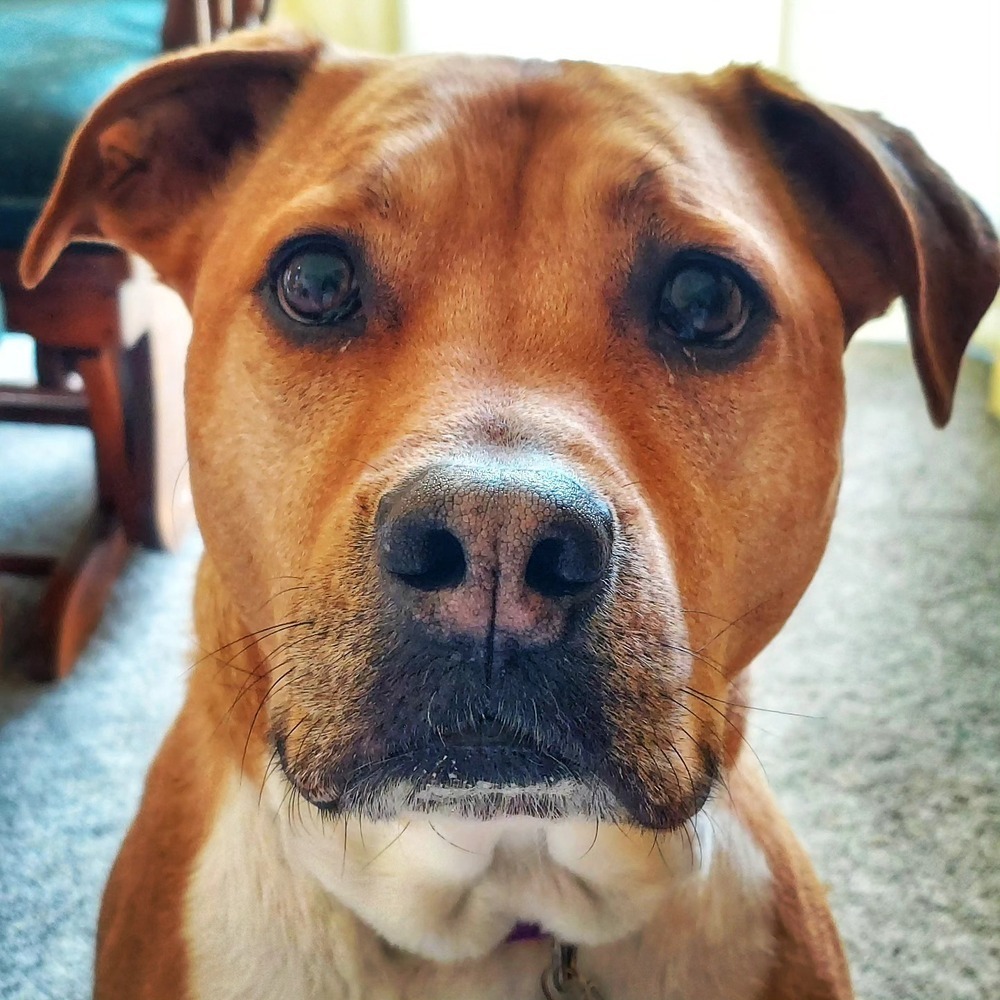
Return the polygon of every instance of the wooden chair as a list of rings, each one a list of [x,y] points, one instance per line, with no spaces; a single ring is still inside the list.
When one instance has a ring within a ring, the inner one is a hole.
[[[70,246],[38,288],[27,292],[17,281],[17,263],[21,248],[55,178],[64,146],[83,115],[116,81],[165,49],[204,41],[231,28],[253,24],[267,14],[267,0],[153,0],[5,0],[0,7],[0,278],[8,329],[30,334],[36,345],[37,386],[0,386],[0,420],[89,426],[94,435],[98,502],[71,549],[60,557],[21,552],[0,553],[0,573],[48,576],[38,613],[37,633],[44,650],[39,680],[67,675],[100,617],[104,604],[133,544],[171,549],[194,521],[187,484],[182,402],[183,358],[191,324],[182,303],[141,260],[109,247],[85,245]]]

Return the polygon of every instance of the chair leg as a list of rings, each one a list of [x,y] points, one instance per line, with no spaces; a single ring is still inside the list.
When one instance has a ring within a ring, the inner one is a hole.
[[[122,310],[140,317],[142,333],[122,355],[125,432],[137,515],[130,529],[130,539],[150,548],[175,550],[195,523],[189,483],[183,405],[183,382],[185,355],[191,331],[190,316],[177,294],[154,281],[143,282],[136,280],[123,286],[120,298]]]
[[[83,381],[89,404],[90,425],[94,436],[97,465],[98,495],[102,504],[119,516],[129,538],[136,538],[139,534],[139,517],[126,446],[124,400],[121,382],[121,355],[119,351],[107,348],[81,352],[75,365]]]
[[[50,389],[64,389],[71,371],[66,352],[56,349],[46,347],[36,342],[35,349],[37,380],[39,387]]]
[[[62,678],[69,674],[100,619],[111,590],[128,557],[129,547],[122,524],[108,510],[99,508],[90,517],[69,551],[58,563],[50,578],[39,606],[37,628],[43,654],[35,663],[32,672],[35,680],[50,681]]]

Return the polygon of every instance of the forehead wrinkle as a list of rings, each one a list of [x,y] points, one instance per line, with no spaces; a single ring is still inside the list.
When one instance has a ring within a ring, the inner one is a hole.
[[[632,161],[625,179],[612,186],[604,201],[605,211],[612,221],[639,231],[654,233],[673,240],[679,236],[687,241],[697,240],[739,258],[742,247],[748,246],[744,256],[755,257],[769,244],[768,235],[752,212],[741,211],[740,201],[731,197],[732,191],[725,185],[715,183],[696,167],[661,149],[655,159],[652,150]]]
[[[358,230],[368,212],[365,202],[365,193],[355,178],[339,176],[313,183],[306,188],[297,190],[292,196],[284,200],[273,214],[273,220],[259,241],[268,252],[293,234],[300,233],[345,230]]]
[[[648,216],[652,190],[657,190],[657,201],[666,185],[663,165],[655,165],[650,162],[651,149],[629,166],[625,179],[614,185],[604,202],[605,211],[614,221],[625,222],[632,218]]]
[[[623,151],[619,154],[623,160],[630,157],[623,179],[612,185],[604,200],[604,210],[613,222],[625,224],[636,222],[641,223],[663,212],[666,207],[676,204],[678,208],[691,207],[702,202],[700,197],[692,194],[703,187],[695,171],[669,145],[669,131],[665,130],[648,141],[646,150],[637,156],[632,150]]]
[[[398,124],[364,154],[369,161],[362,183],[370,206],[381,215],[398,214],[414,196],[425,195],[433,189],[438,199],[447,198],[446,186],[463,185],[463,199],[496,197],[498,185],[512,188],[515,204],[520,202],[519,192],[536,140],[535,132],[544,118],[554,129],[567,114],[556,94],[548,86],[563,76],[562,66],[542,61],[492,60],[484,73],[470,72],[475,67],[461,58],[449,60],[410,93],[415,104],[403,129]]]
[[[448,130],[444,122],[428,117],[411,123],[404,129],[390,131],[366,153],[363,163],[357,167],[354,184],[357,194],[366,207],[384,219],[401,216],[406,191],[424,187],[431,177],[439,183],[445,173],[454,172],[454,157],[451,143],[447,142]],[[423,155],[432,150],[439,155],[432,158]]]
[[[331,209],[343,202],[383,219],[413,222],[411,214],[449,203],[456,185],[464,185],[463,201],[471,197],[491,197],[487,190],[507,178],[513,160],[516,172],[533,143],[531,133],[539,114],[561,116],[559,104],[545,85],[563,74],[561,66],[540,61],[492,60],[484,66],[462,57],[423,57],[401,66],[394,86],[385,85],[374,101],[363,89],[325,125],[323,141],[327,148],[336,150],[338,174],[322,182]],[[289,208],[296,215],[301,204],[323,204],[314,187],[305,197],[295,197]],[[343,141],[331,142],[331,130],[346,133]]]
[[[494,119],[497,108],[517,86],[519,64],[512,60],[493,60],[478,73],[474,63],[462,57],[452,57],[423,74],[405,76],[400,86],[386,95],[378,105],[365,109],[373,126],[366,131],[365,138],[351,149],[351,161],[359,165],[357,184],[369,208],[383,218],[405,214],[408,202],[434,188],[441,194],[442,185],[461,179],[470,170],[469,155],[476,143],[470,140],[469,125]],[[535,77],[542,71],[532,66]],[[497,140],[495,131],[490,138]]]
[[[404,172],[410,187],[422,169],[419,152],[442,132],[430,123],[422,123],[403,132],[390,132],[382,142],[377,140],[365,150],[354,148],[341,168],[333,167],[330,174],[305,186],[298,186],[282,201],[264,238],[268,245],[286,238],[289,232],[342,228],[363,229],[365,220],[374,214],[385,220],[402,214],[401,181]],[[439,162],[433,172],[440,174]]]
[[[621,180],[609,188],[604,210],[613,222],[641,221],[656,213],[668,212],[673,205],[680,211],[703,212],[738,201],[748,161],[735,150],[727,129],[714,110],[698,93],[691,91],[684,77],[658,77],[652,81],[641,78],[629,81],[636,89],[630,104],[630,112],[615,137],[617,159],[623,164]],[[676,91],[662,91],[664,79],[678,84]]]

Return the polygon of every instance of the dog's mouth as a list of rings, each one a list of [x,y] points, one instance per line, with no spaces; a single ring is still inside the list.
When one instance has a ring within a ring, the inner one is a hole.
[[[492,719],[452,732],[437,732],[422,743],[386,747],[380,752],[354,755],[349,761],[326,770],[319,782],[303,780],[287,757],[282,739],[275,740],[284,773],[299,793],[322,812],[383,820],[411,814],[440,814],[484,821],[505,817],[528,817],[544,820],[575,818],[616,822],[656,829],[672,829],[689,819],[707,802],[717,772],[712,760],[706,761],[705,777],[679,802],[655,806],[626,782],[606,758],[580,748],[546,747],[532,736]]]
[[[573,815],[621,816],[622,807],[593,770],[564,752],[543,747],[534,739],[495,720],[487,720],[476,726],[455,731],[436,733],[423,743],[386,747],[381,754],[361,756],[327,774],[320,792],[299,788],[320,810],[383,819],[406,813],[444,813],[482,820],[502,816],[527,816],[550,819]],[[299,786],[286,765],[285,772]],[[339,789],[331,796],[327,790]]]

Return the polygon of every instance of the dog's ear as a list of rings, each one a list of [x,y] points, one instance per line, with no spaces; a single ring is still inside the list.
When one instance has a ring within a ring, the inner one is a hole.
[[[742,80],[761,130],[806,217],[816,253],[840,299],[848,336],[866,321],[882,313],[898,295],[905,301],[912,349],[931,416],[939,427],[949,420],[962,353],[997,291],[1000,276],[1000,253],[996,235],[981,210],[922,149],[911,134],[888,123],[875,114],[822,105],[810,100],[785,80],[754,68],[742,70]]]
[[[272,125],[321,50],[321,43],[298,37],[256,32],[235,34],[219,44],[163,58],[124,82],[98,105],[73,135],[52,193],[27,242],[20,263],[20,278],[26,287],[37,286],[70,240],[109,241],[146,257],[166,281],[184,292],[199,237],[198,213],[207,196],[227,175],[242,152],[256,144]]]

